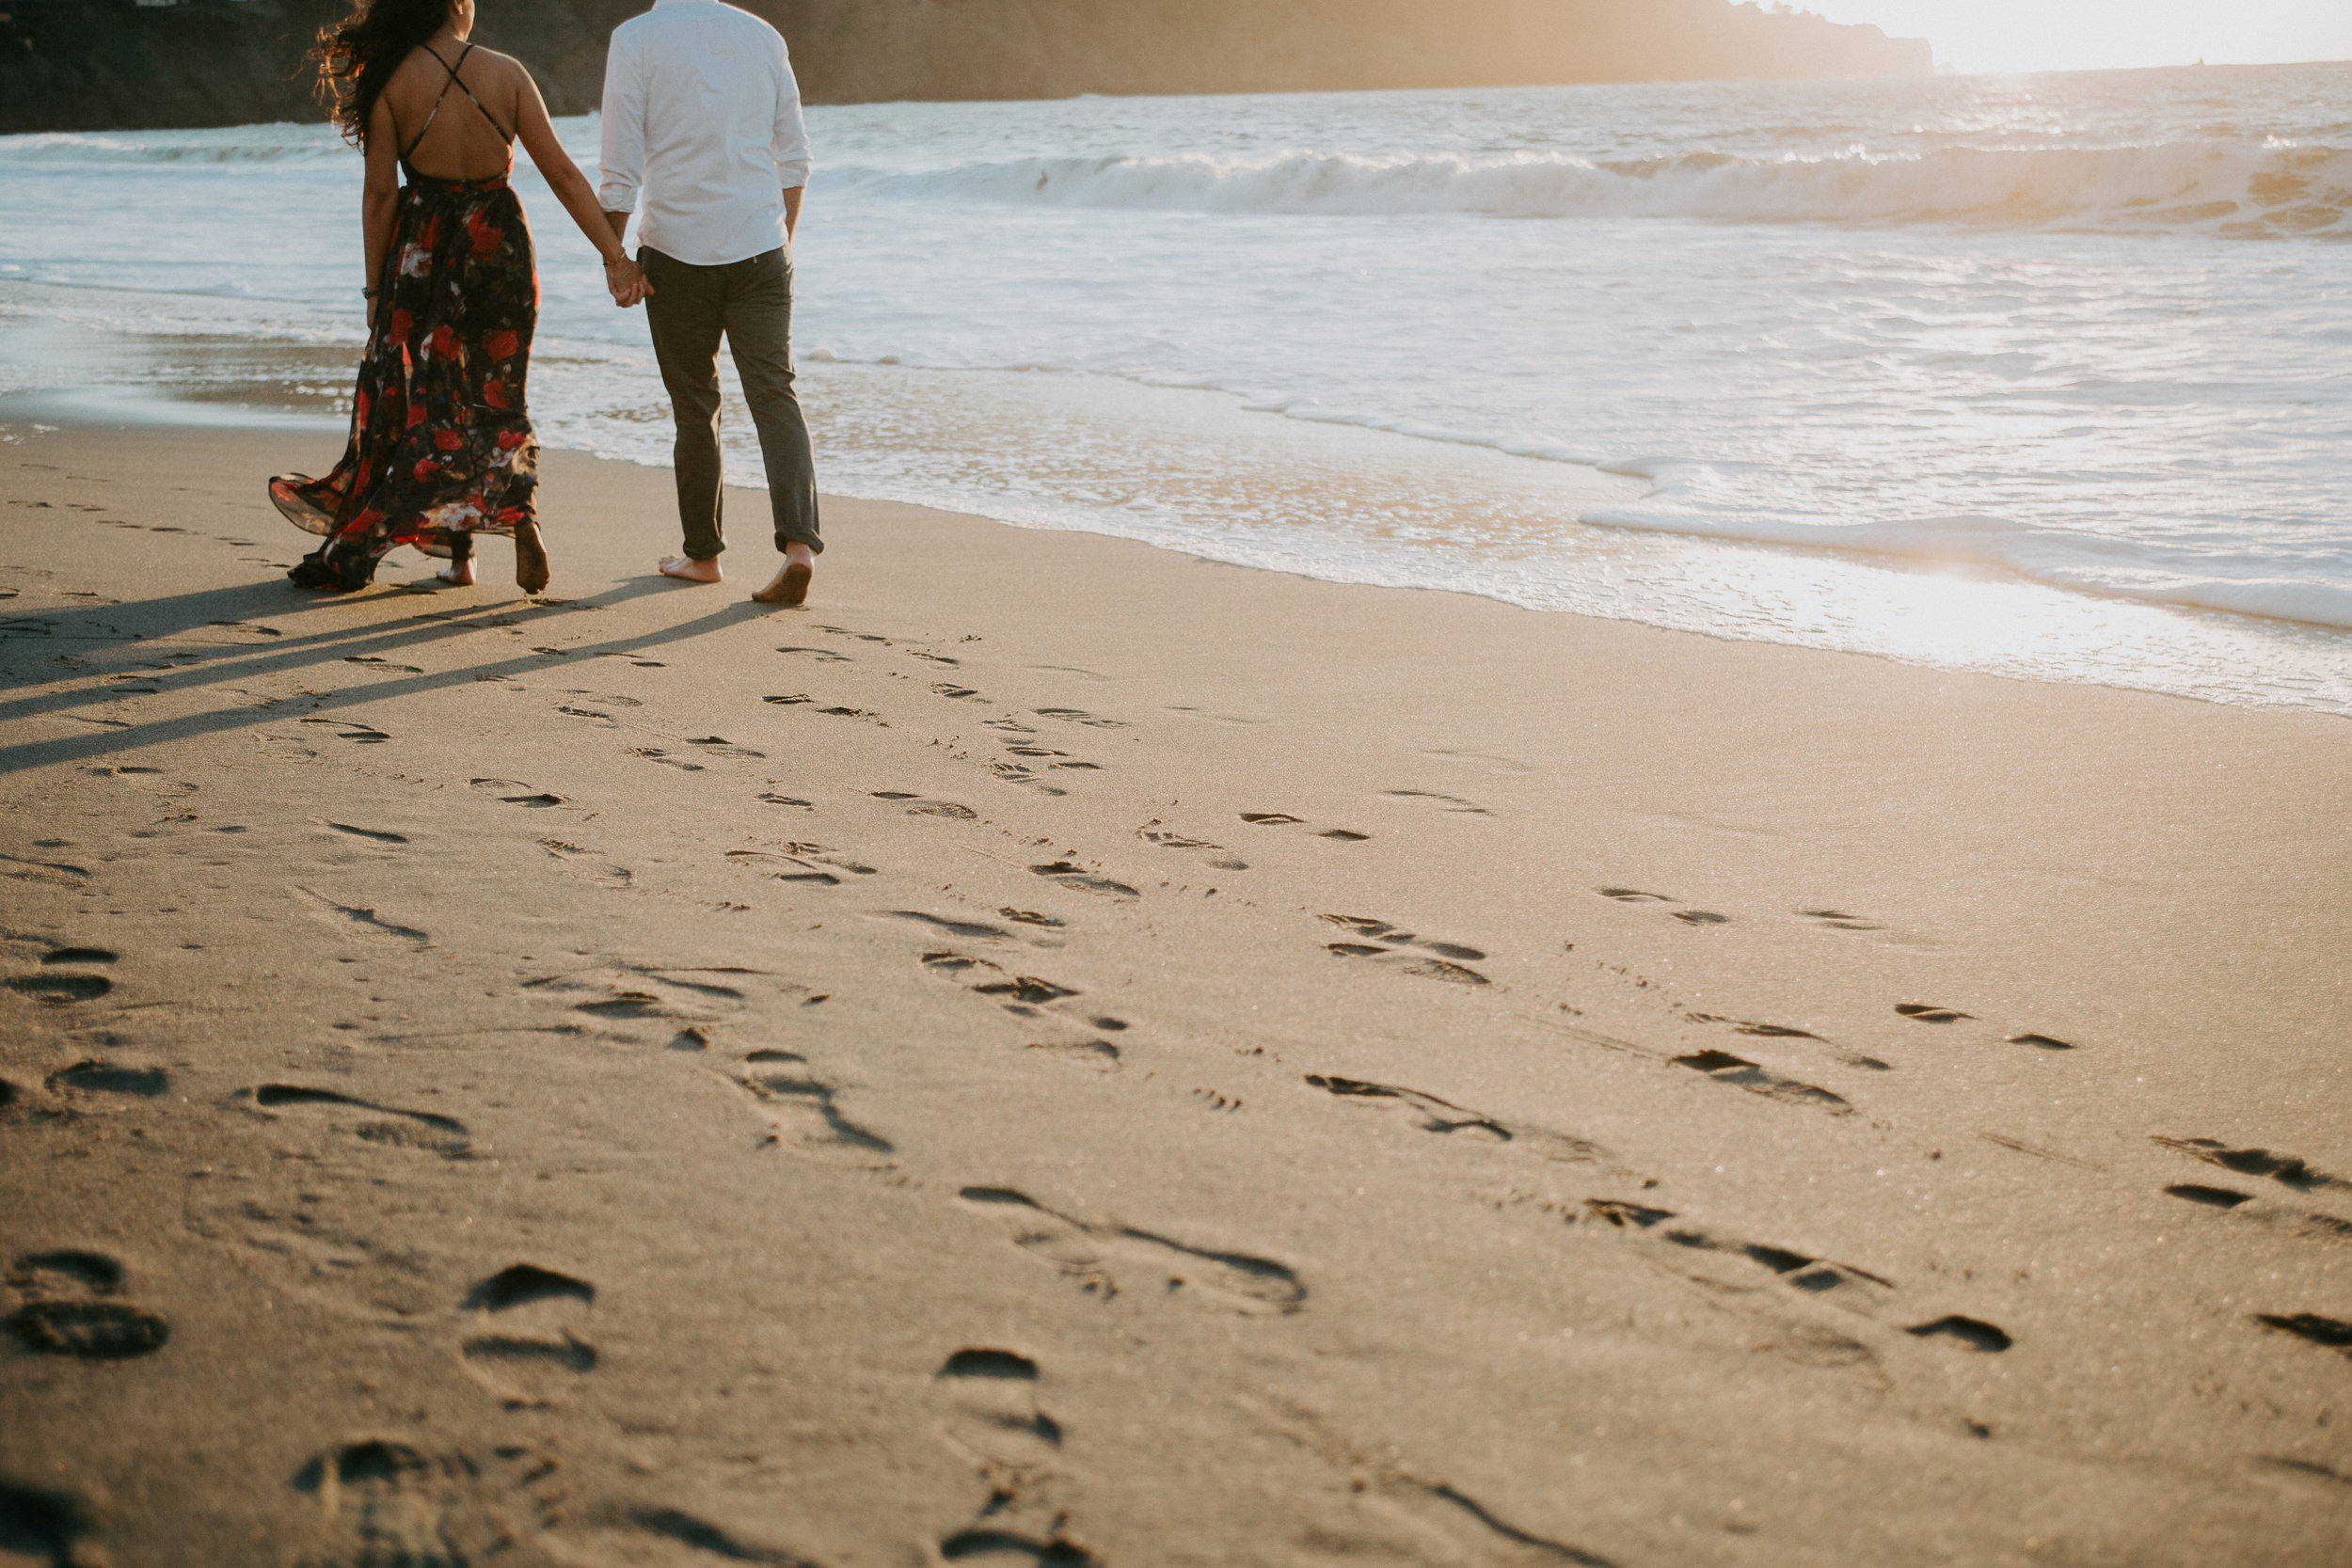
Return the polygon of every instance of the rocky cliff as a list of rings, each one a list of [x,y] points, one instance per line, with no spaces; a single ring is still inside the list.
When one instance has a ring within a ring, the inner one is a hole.
[[[805,95],[814,103],[1513,85],[1605,81],[1916,74],[1931,69],[1929,44],[1802,13],[1711,0],[743,0],[789,39]],[[345,0],[0,0],[0,131],[184,127],[322,118],[301,59],[310,38],[345,8]],[[482,0],[478,38],[531,63],[557,114],[595,107],[609,29],[644,7],[644,0]]]

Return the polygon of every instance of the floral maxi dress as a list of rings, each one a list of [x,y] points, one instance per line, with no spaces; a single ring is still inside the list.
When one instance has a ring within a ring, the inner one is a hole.
[[[520,203],[503,175],[482,181],[446,181],[421,175],[403,157],[404,182],[373,322],[358,376],[349,445],[336,469],[321,479],[284,474],[270,481],[270,496],[290,522],[328,541],[290,576],[310,586],[355,590],[368,583],[384,554],[405,543],[435,556],[450,556],[453,543],[476,533],[508,534],[535,517],[537,445],[526,404],[526,377],[539,299],[533,247]]]

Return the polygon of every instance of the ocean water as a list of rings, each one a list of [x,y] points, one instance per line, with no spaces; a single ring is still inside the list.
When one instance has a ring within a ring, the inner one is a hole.
[[[2222,701],[2352,708],[2352,65],[1876,82],[1720,84],[818,108],[795,335],[827,488],[971,510],[1032,526],[1091,529],[1329,578],[1451,587],[1526,605],[2036,678],[2098,681]],[[0,396],[86,384],[332,408],[360,337],[357,157],[321,126],[0,138]],[[641,317],[609,307],[590,250],[526,166],[546,293],[532,402],[547,441],[659,464],[670,437]],[[565,146],[593,165],[596,121],[561,121]],[[738,418],[731,471],[755,483],[758,456]]]

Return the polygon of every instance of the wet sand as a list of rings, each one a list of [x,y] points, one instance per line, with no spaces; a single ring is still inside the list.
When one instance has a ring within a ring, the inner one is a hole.
[[[332,435],[10,423],[0,450],[2,757],[0,1562],[146,1564],[1374,1564],[2340,1563],[2352,1556],[2351,726],[2328,718],[1953,673],[1212,564],[1135,544],[840,499],[806,610],[745,603],[772,567],[760,495],[735,495],[729,585],[690,589],[649,573],[675,539],[669,474],[557,453],[547,464],[550,594],[523,599],[491,542],[481,589],[413,594],[398,562],[364,595],[306,595],[279,576],[306,545],[265,504],[263,475],[332,460]]]

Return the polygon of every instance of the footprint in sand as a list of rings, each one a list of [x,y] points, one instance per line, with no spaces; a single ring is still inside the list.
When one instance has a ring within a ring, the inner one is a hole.
[[[596,858],[595,852],[574,844],[552,838],[543,838],[540,843],[549,855],[574,873],[597,885],[614,888],[627,888],[633,885],[633,873],[627,868]]]
[[[1623,903],[1670,903],[1678,901],[1670,895],[1636,889],[1621,887],[1604,887],[1594,890],[1602,896]],[[1688,926],[1702,927],[1728,924],[1731,917],[1713,911],[1694,908],[1671,911],[1674,918]]]
[[[1075,990],[1035,976],[1014,974],[990,960],[948,951],[923,954],[920,961],[929,973],[999,1002],[1007,1010],[1021,1016],[1035,1016],[1040,1007],[1080,993]]]
[[[764,760],[766,753],[730,741],[723,736],[715,735],[702,737],[691,737],[687,743],[702,749],[708,754],[731,757]]]
[[[96,1000],[108,994],[114,988],[114,982],[105,975],[90,974],[67,974],[44,972],[36,974],[8,976],[4,983],[8,990],[45,1006],[61,1006]]]
[[[469,782],[472,788],[506,803],[531,808],[548,808],[565,803],[564,798],[548,792],[534,792],[529,784],[503,779],[474,779]]]
[[[951,1446],[987,1467],[1017,1472],[1039,1470],[1057,1459],[1063,1438],[1061,1426],[1040,1409],[1037,1398],[1040,1370],[1034,1359],[1009,1350],[968,1347],[955,1352],[933,1375],[944,1408],[943,1430]]]
[[[1672,1064],[1701,1072],[1716,1082],[1729,1084],[1745,1091],[1786,1103],[1802,1105],[1841,1116],[1851,1114],[1852,1104],[1833,1092],[1781,1075],[1756,1063],[1717,1049],[1671,1057]]]
[[[0,1550],[21,1555],[14,1560],[45,1563],[51,1568],[103,1568],[106,1560],[95,1552],[86,1551],[81,1543],[94,1528],[92,1511],[83,1499],[69,1493],[0,1481]]]
[[[1404,1087],[1334,1076],[1309,1074],[1304,1080],[1309,1085],[1354,1103],[1403,1112],[1422,1131],[1478,1142],[1503,1145],[1559,1163],[1591,1163],[1610,1160],[1608,1151],[1586,1139],[1518,1123],[1512,1123],[1453,1104],[1436,1096]]]
[[[1303,818],[1282,812],[1245,812],[1239,814],[1240,819],[1247,824],[1261,827],[1308,826]],[[1340,843],[1357,843],[1368,841],[1373,835],[1352,830],[1333,828],[1316,831],[1313,835]]]
[[[911,792],[896,791],[872,791],[872,798],[890,801],[908,802],[905,808],[908,815],[929,816],[961,820],[977,820],[979,814],[973,809],[956,802],[926,799]]]
[[[548,1407],[574,1392],[580,1379],[596,1368],[599,1355],[574,1330],[581,1327],[597,1293],[590,1282],[536,1265],[517,1263],[473,1285],[462,1306],[475,1314],[478,1330],[465,1340],[460,1354],[468,1375],[513,1410]]]
[[[1105,1040],[1028,1042],[1024,1048],[1042,1053],[1048,1056],[1070,1065],[1103,1073],[1118,1072],[1123,1069],[1123,1055],[1119,1047]]]
[[[1102,729],[1120,729],[1134,727],[1125,721],[1092,714],[1085,710],[1067,707],[1054,707],[1031,710],[1035,715],[1062,722]]]
[[[1826,928],[1858,931],[1869,931],[1884,929],[1883,925],[1836,908],[1819,908],[1796,911],[1800,916],[1818,922]]]
[[[455,1466],[433,1461],[409,1445],[388,1439],[370,1439],[346,1445],[311,1460],[294,1479],[297,1489],[316,1496],[321,1516],[306,1547],[295,1560],[298,1568],[466,1568],[468,1557],[449,1540],[452,1508],[461,1489]]]
[[[1309,1291],[1293,1269],[1264,1258],[1193,1247],[1160,1235],[1129,1227],[1089,1224],[1055,1212],[1014,1190],[977,1186],[964,1188],[959,1196],[971,1210],[1007,1226],[1013,1245],[1078,1282],[1086,1292],[1108,1302],[1127,1289],[1167,1299],[1191,1300],[1247,1316],[1286,1315],[1301,1310]]]
[[[373,908],[348,907],[309,889],[291,885],[289,889],[313,922],[337,934],[362,940],[380,945],[393,945],[408,951],[421,950],[432,943],[426,931],[380,918]]]
[[[231,1100],[250,1102],[267,1120],[278,1121],[290,1117],[317,1118],[335,1129],[373,1146],[413,1149],[453,1159],[466,1159],[470,1148],[465,1124],[444,1115],[387,1105],[309,1085],[275,1083],[238,1091]]]
[[[2267,1179],[2301,1192],[2324,1188],[2352,1189],[2352,1181],[2315,1170],[2299,1157],[2279,1154],[2261,1148],[2234,1148],[2218,1140],[2154,1135],[2152,1141],[2201,1161],[2248,1176]]]
[[[882,912],[882,918],[902,920],[921,925],[943,934],[967,940],[991,941],[1011,941],[1016,934],[989,923],[939,916],[917,911],[891,911]]]
[[[676,756],[660,748],[645,747],[632,747],[628,749],[628,754],[685,771],[704,771],[704,764]]]
[[[1427,801],[1451,814],[1487,816],[1493,815],[1489,810],[1467,799],[1441,792],[1418,789],[1391,789],[1384,792],[1387,797],[1400,800]]]
[[[1973,1019],[1974,1015],[1933,1004],[1907,1003],[1895,1005],[1894,1010],[1898,1015],[1919,1022],[1940,1024]]]
[[[389,734],[358,722],[325,717],[307,717],[297,721],[304,724],[331,726],[336,729],[338,738],[360,744],[382,744],[393,738]]]
[[[815,1076],[804,1059],[789,1052],[765,1050],[752,1053],[728,1082],[748,1096],[757,1115],[771,1129],[763,1143],[813,1158],[874,1169],[892,1165],[893,1144],[847,1117],[836,1104],[837,1087]]]
[[[520,989],[568,1006],[570,1010],[596,1022],[610,1037],[645,1041],[668,1037],[679,1028],[714,1025],[743,1007],[745,992],[740,986],[708,975],[756,974],[750,970],[659,967],[634,964],[599,964],[589,968],[527,980]],[[656,1025],[651,1031],[632,1027],[641,1022]]]
[[[1162,826],[1159,818],[1153,818],[1137,830],[1137,835],[1145,841],[1169,849],[1201,852],[1208,864],[1215,869],[1238,871],[1248,869],[1248,863],[1221,846],[1186,835]]]
[[[1484,987],[1492,983],[1484,974],[1454,959],[1463,958],[1485,959],[1484,951],[1457,943],[1426,939],[1374,917],[1325,914],[1322,919],[1350,931],[1364,940],[1326,943],[1327,950],[1340,957],[1375,961],[1404,974],[1466,986]],[[1405,949],[1413,945],[1440,956],[1432,958]]]
[[[1009,754],[1025,759],[1030,763],[1068,770],[1103,771],[1099,764],[1072,758],[1066,752],[1016,740],[1005,742]],[[1000,771],[1007,768],[1025,768],[1028,764],[1019,765],[1000,765]]]
[[[79,888],[87,885],[93,874],[87,868],[66,863],[0,854],[0,878],[35,882],[43,885]]]
[[[127,1272],[118,1260],[103,1254],[77,1249],[21,1254],[10,1266],[6,1283],[23,1303],[0,1323],[27,1351],[93,1361],[132,1359],[155,1353],[169,1340],[169,1325],[161,1315],[120,1297]]]
[[[1889,1063],[1878,1058],[1841,1050],[1812,1030],[1692,1011],[1683,1015],[1693,1022],[1724,1024],[1749,1037],[1809,1041],[1829,1050],[1842,1065],[1876,1071],[1892,1070]]]
[[[1905,1331],[1915,1337],[1946,1340],[1978,1353],[1990,1354],[2007,1351],[2015,1342],[2009,1334],[1994,1324],[1970,1317],[1954,1315],[1914,1326]]]
[[[1074,863],[1064,860],[1030,866],[1031,872],[1053,880],[1058,885],[1121,899],[1133,899],[1141,897],[1138,890],[1131,886],[1092,873]]]
[[[315,826],[326,832],[386,847],[404,846],[410,842],[407,836],[394,832],[373,830],[331,820],[313,817],[310,819]]]
[[[1068,794],[1067,790],[1045,781],[1029,765],[1020,762],[997,761],[987,764],[989,771],[1002,782],[1031,789],[1049,797],[1062,797]]]
[[[168,1071],[161,1067],[133,1065],[117,1060],[88,1059],[50,1074],[45,1084],[52,1093],[78,1093],[87,1095],[119,1095],[152,1099],[166,1094],[171,1085]]]
[[[794,843],[787,851],[740,849],[725,852],[729,863],[765,872],[776,880],[817,886],[836,886],[842,881],[842,871],[853,875],[876,875],[877,869],[845,855],[825,853],[820,846]]]

